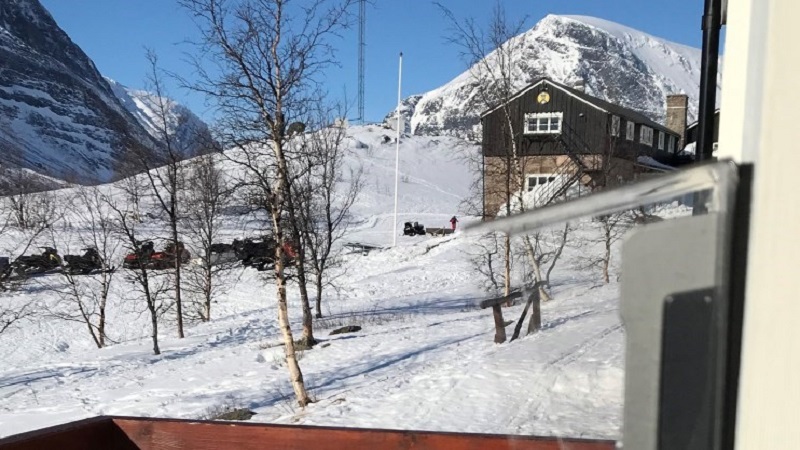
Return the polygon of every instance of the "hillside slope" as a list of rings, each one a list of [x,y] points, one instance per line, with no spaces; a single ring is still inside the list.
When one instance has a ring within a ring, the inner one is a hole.
[[[0,436],[102,414],[200,418],[219,405],[247,407],[258,413],[252,420],[261,422],[473,432],[615,438],[619,433],[621,420],[624,336],[618,315],[617,284],[597,287],[594,274],[578,269],[585,253],[602,251],[600,246],[584,243],[599,231],[593,222],[575,224],[576,245],[567,247],[553,278],[555,301],[543,305],[543,331],[504,345],[493,344],[494,326],[490,312],[477,306],[488,295],[473,260],[479,250],[477,239],[458,233],[448,237],[398,236],[398,245],[392,248],[395,144],[384,139],[395,134],[378,126],[351,127],[346,166],[356,172],[363,168],[364,189],[352,211],[353,226],[344,239],[388,247],[368,254],[342,254],[341,266],[330,274],[337,289],[327,289],[323,305],[324,318],[316,321],[316,334],[323,344],[301,354],[300,363],[308,387],[316,402],[302,411],[293,405],[276,318],[275,287],[263,273],[239,267],[223,277],[227,284],[214,303],[211,323],[188,325],[185,339],[175,339],[174,312],[168,311],[159,322],[162,356],[152,356],[147,314],[130,276],[123,269],[117,272],[108,305],[108,334],[113,344],[102,350],[95,349],[83,324],[55,319],[51,312],[67,307],[58,292],[66,289],[62,275],[35,278],[23,291],[0,294],[4,306],[31,303],[41,315],[0,336]],[[479,148],[452,137],[404,136],[400,148],[399,221],[418,221],[428,226],[444,226],[470,188],[471,176],[463,155]],[[62,253],[80,251],[80,237],[90,228],[69,210],[65,219],[35,244],[57,246]],[[225,220],[224,240],[262,233],[257,220],[232,215]],[[298,287],[291,283],[288,296],[293,332],[301,331]],[[164,224],[155,215],[139,227],[143,237],[164,237]],[[19,239],[13,234],[0,236],[0,254],[17,254]],[[330,336],[329,331],[343,325],[360,325],[361,332]],[[506,320],[517,320],[523,305],[503,309]],[[223,170],[234,178],[240,169],[221,159]],[[104,191],[122,199],[119,185],[101,186]],[[119,262],[126,250],[120,246],[114,259]],[[70,190],[63,190],[59,198],[70,199]],[[461,216],[461,225],[478,219]]]

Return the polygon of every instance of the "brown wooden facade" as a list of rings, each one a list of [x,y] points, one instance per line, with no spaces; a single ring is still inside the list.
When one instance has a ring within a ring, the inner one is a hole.
[[[649,156],[665,164],[671,164],[678,148],[680,134],[636,112],[610,103],[547,79],[543,79],[522,90],[510,100],[507,108],[499,106],[482,114],[483,141],[482,146],[484,156],[505,156],[508,152],[506,111],[509,112],[515,140],[522,156],[563,154],[564,150],[558,141],[565,139],[575,153],[608,154],[612,148],[615,156],[630,158],[637,156]],[[558,134],[524,134],[524,122],[526,113],[563,113],[562,132]],[[641,142],[641,127],[648,127],[653,130],[652,145]],[[619,133],[615,136],[611,128],[613,115],[620,118]],[[632,141],[626,138],[628,122],[634,125],[634,135]],[[659,149],[659,133],[665,136],[663,149]],[[539,95],[547,92],[548,102],[539,102]],[[669,145],[670,137],[673,141],[672,150]]]
[[[563,438],[387,430],[256,424],[237,422],[217,422],[121,417],[99,417],[36,431],[0,440],[0,450],[163,450],[269,450],[409,450],[611,450],[616,448],[614,441]]]
[[[679,152],[680,134],[636,112],[596,98],[548,79],[542,79],[520,91],[506,103],[482,114],[483,191],[484,217],[496,216],[501,205],[507,203],[509,193],[524,188],[508,174],[511,164],[518,165],[523,174],[541,174],[564,173],[564,165],[573,165],[581,182],[592,187],[605,186],[631,180],[639,173],[649,171],[639,161],[639,157],[648,157],[653,161],[672,166],[682,162]],[[560,126],[557,132],[539,133],[528,133],[525,124],[527,114],[544,115],[560,114]],[[643,142],[642,127],[651,129],[652,143]],[[519,157],[513,162],[512,139]],[[629,123],[633,130],[632,137],[628,133]]]

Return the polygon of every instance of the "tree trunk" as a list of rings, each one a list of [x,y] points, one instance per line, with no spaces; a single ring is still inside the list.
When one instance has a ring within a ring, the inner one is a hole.
[[[160,350],[158,342],[158,330],[157,315],[153,304],[152,303],[149,307],[151,317],[152,331],[153,350],[155,355],[160,355]]]
[[[286,360],[290,376],[290,380],[298,402],[301,407],[308,405],[311,401],[306,391],[302,373],[295,355],[295,349],[293,337],[289,322],[285,281],[283,263],[281,259],[283,255],[279,244],[276,252],[278,256],[276,259],[275,270],[278,301],[278,312],[279,326],[282,332],[283,337]]]
[[[105,305],[103,304],[100,308],[99,315],[98,330],[98,334],[99,348],[105,347],[106,336],[105,335],[106,320]],[[102,302],[105,303],[105,301]]]
[[[551,297],[544,287],[543,279],[541,271],[541,265],[535,254],[535,250],[533,245],[530,240],[530,237],[526,235],[523,239],[528,257],[534,270],[534,278],[536,283],[538,283],[538,289],[542,299],[545,301],[550,301]]]
[[[605,251],[603,261],[603,282],[606,284],[610,283],[609,270],[611,255],[611,225],[606,221],[605,228]]]
[[[181,291],[181,251],[178,246],[179,241],[176,218],[173,211],[171,219],[172,223],[172,237],[175,254],[175,280],[174,284],[177,315],[178,338],[184,338]]]
[[[204,279],[205,287],[204,285],[205,295],[204,314],[203,321],[208,322],[211,318],[212,287],[213,282],[211,268],[209,267],[210,263],[210,255],[208,255],[206,261],[207,268],[205,267]]]
[[[145,269],[140,269],[142,276],[141,281],[151,318],[151,333],[153,344],[153,350],[155,355],[160,355],[160,349],[158,343],[158,320],[155,302],[151,294],[149,287],[149,280]],[[139,263],[141,266],[142,262],[140,257]]]
[[[100,342],[98,335],[93,326],[91,319],[85,318],[85,323],[92,338],[94,342],[98,349],[102,349],[102,345]]]
[[[308,290],[306,284],[306,276],[304,264],[302,261],[302,256],[299,256],[297,267],[298,269],[298,280],[301,298],[303,318],[303,332],[301,340],[308,348],[313,347],[317,342],[314,337],[313,332],[313,317],[310,305]],[[303,255],[301,251],[299,255]]]
[[[510,235],[506,234],[504,238],[504,260],[505,258],[504,265],[505,282],[504,285],[504,295],[509,297],[511,290],[511,240]],[[511,306],[511,302],[510,300],[506,306]]]
[[[316,302],[316,318],[321,319],[323,316],[321,309],[322,295],[323,286],[322,285],[322,273],[317,273],[315,277]]]

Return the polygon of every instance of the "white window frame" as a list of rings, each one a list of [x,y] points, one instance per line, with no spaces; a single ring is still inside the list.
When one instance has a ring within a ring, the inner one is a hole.
[[[658,131],[658,146],[659,150],[664,150],[665,146],[665,133],[661,131]]]
[[[647,145],[652,146],[653,142],[653,129],[649,127],[642,125],[640,128],[640,143]]]
[[[528,192],[532,191],[535,186],[546,184],[553,182],[556,180],[557,175],[553,174],[532,173],[530,174],[526,174],[525,179],[525,191]],[[531,179],[535,179],[535,183],[531,185]],[[543,178],[546,180],[541,180]]]
[[[635,137],[635,123],[631,121],[627,121],[626,126],[626,139],[630,141],[634,141]]]
[[[621,123],[620,117],[616,115],[612,115],[611,120],[611,135],[615,137],[619,137],[620,135],[620,121]]]
[[[674,136],[670,135],[669,137],[668,146],[668,152],[673,153],[675,152],[676,142],[676,140]]]
[[[524,134],[528,135],[537,134],[560,134],[562,129],[563,119],[563,112],[552,112],[550,113],[526,113],[524,117]],[[536,125],[532,131],[529,127],[531,120],[535,120]],[[558,119],[556,129],[553,128],[553,119]]]

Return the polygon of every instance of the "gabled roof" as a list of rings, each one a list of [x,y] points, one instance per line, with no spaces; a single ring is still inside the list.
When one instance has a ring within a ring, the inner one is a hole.
[[[513,101],[524,95],[531,90],[542,84],[547,84],[563,91],[569,95],[603,112],[617,115],[632,120],[637,123],[645,125],[677,136],[678,133],[650,119],[644,115],[638,112],[609,102],[592,96],[586,93],[553,81],[548,78],[542,78],[531,84],[514,94],[507,102]],[[494,107],[482,113],[481,119],[499,109],[503,104]]]

